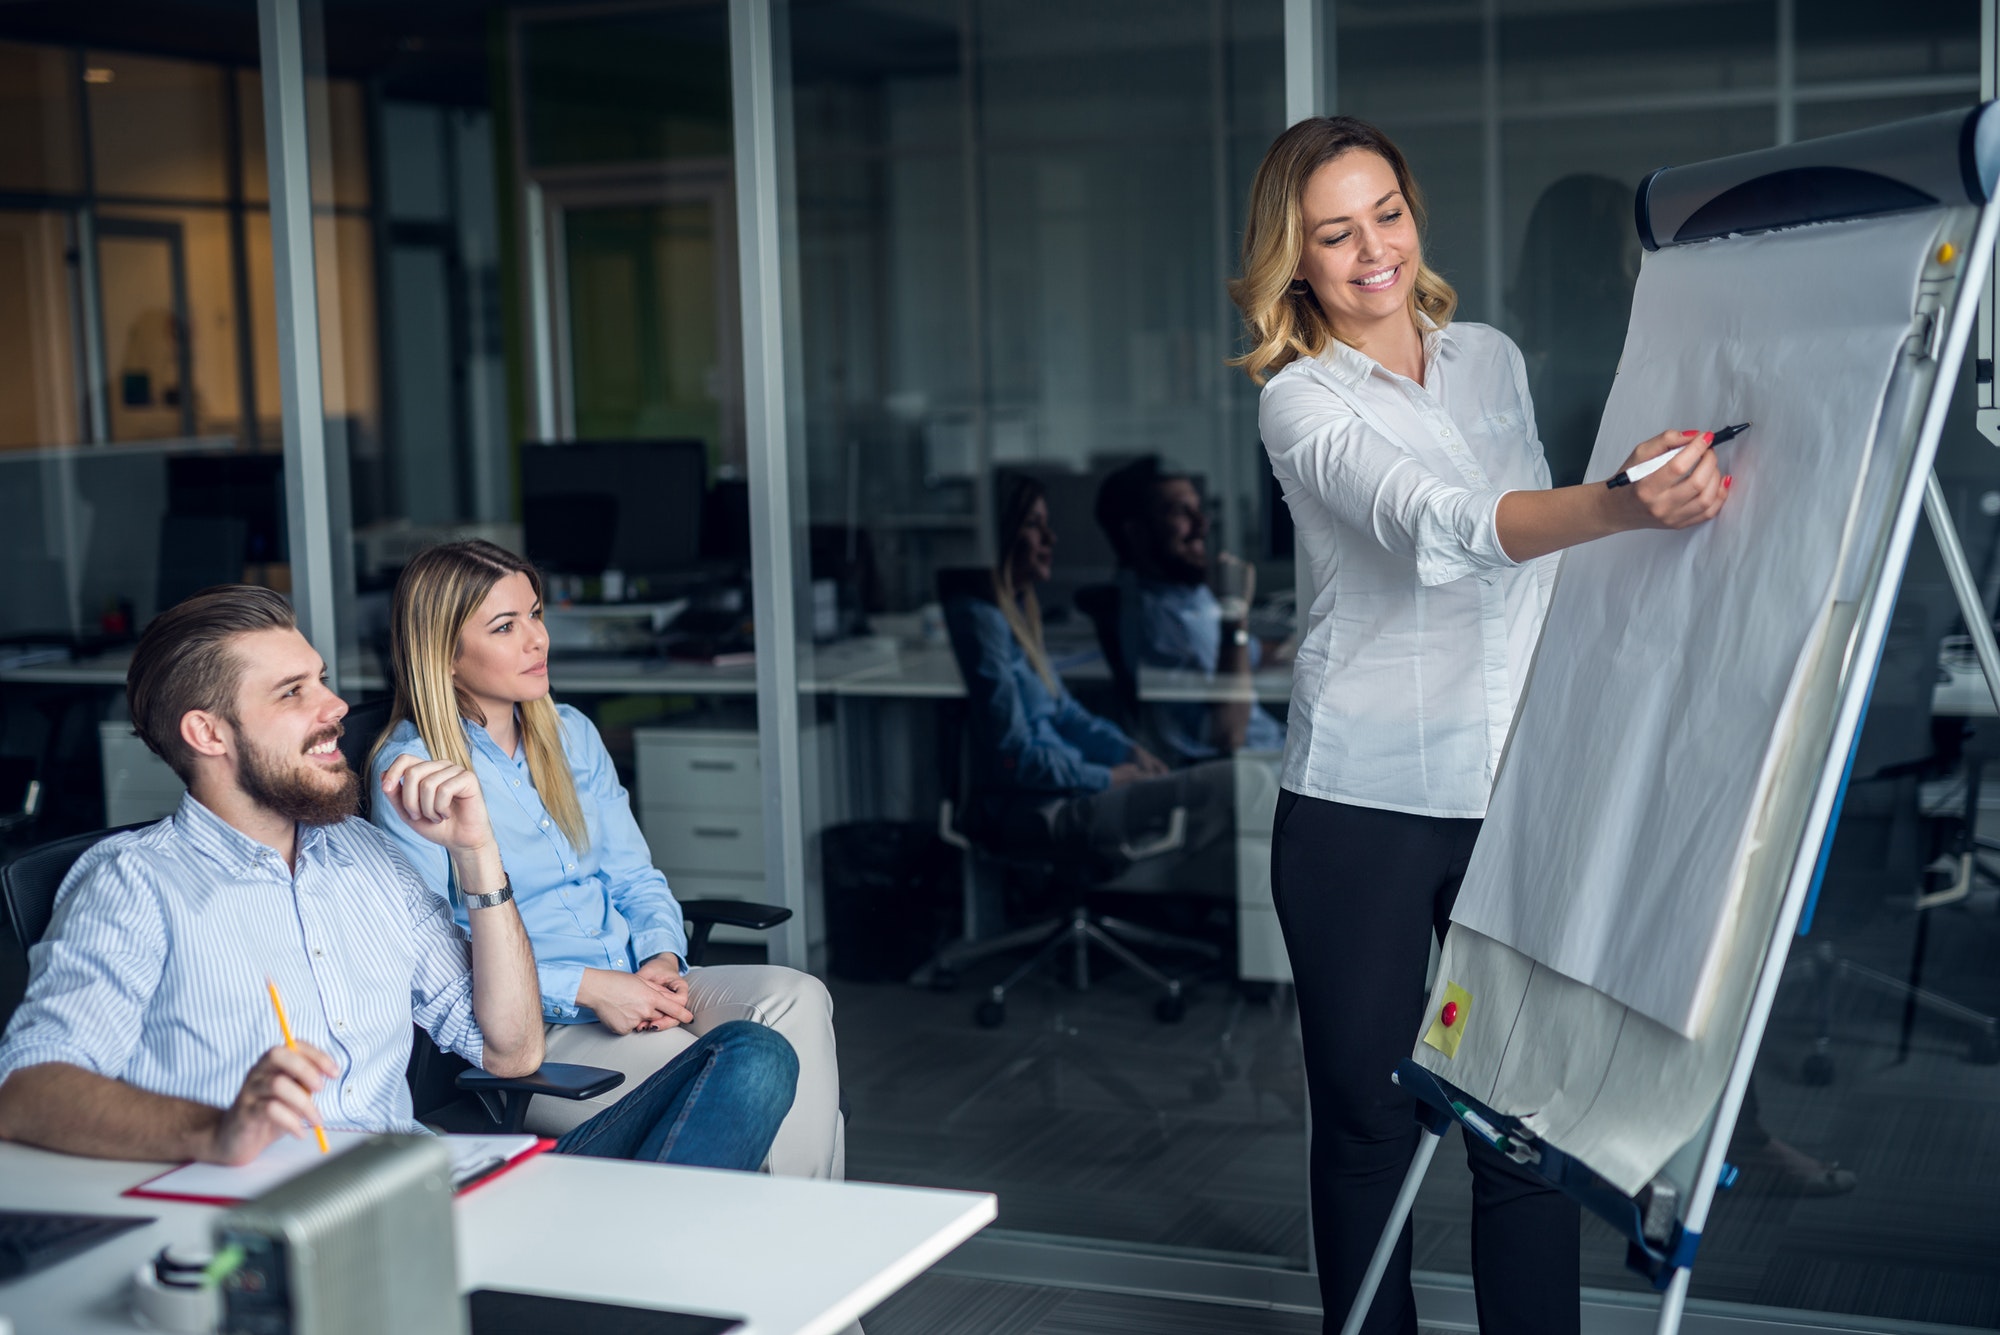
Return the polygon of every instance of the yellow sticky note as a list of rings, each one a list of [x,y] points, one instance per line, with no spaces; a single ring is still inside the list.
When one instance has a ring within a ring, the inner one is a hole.
[[[1454,982],[1447,981],[1432,1017],[1432,1022],[1422,1039],[1423,1043],[1441,1052],[1448,1058],[1454,1056],[1466,1029],[1473,999],[1469,993]]]

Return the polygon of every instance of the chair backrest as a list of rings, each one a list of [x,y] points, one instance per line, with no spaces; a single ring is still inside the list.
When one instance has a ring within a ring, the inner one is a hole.
[[[1120,704],[1130,720],[1136,718],[1138,711],[1137,674],[1126,654],[1122,639],[1122,591],[1116,583],[1102,583],[1080,587],[1074,595],[1074,603],[1091,621],[1102,653],[1111,672]]]
[[[338,743],[339,749],[354,770],[363,777],[360,815],[367,816],[375,786],[369,781],[368,759],[375,742],[388,722],[393,706],[393,698],[385,696],[378,699],[359,703],[350,703],[349,711],[343,720],[344,731]]]
[[[943,567],[936,570],[934,577],[936,597],[940,603],[948,603],[958,598],[969,598],[991,602],[996,600],[992,570],[981,567]]]
[[[154,822],[141,823],[69,836],[29,850],[0,868],[0,899],[4,899],[8,927],[22,950],[38,942],[49,924],[57,891],[72,868],[92,846],[114,834],[144,828]]]
[[[8,955],[0,964],[0,1031],[4,1029],[18,1005],[27,982],[27,950],[42,938],[50,922],[57,891],[72,868],[90,848],[103,839],[126,830],[145,828],[140,824],[70,836],[31,849],[0,867],[0,898],[9,934]]]

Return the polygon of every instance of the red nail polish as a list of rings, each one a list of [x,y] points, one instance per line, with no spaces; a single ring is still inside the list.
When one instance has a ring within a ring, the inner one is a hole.
[[[1723,484],[1726,493],[1728,491],[1733,482],[1733,475],[1726,475]]]

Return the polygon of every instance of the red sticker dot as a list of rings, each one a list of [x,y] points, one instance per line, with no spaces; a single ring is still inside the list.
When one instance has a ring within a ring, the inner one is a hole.
[[[1459,1008],[1457,1002],[1448,1002],[1443,1006],[1440,1017],[1442,1025],[1447,1029],[1454,1026],[1459,1016]]]

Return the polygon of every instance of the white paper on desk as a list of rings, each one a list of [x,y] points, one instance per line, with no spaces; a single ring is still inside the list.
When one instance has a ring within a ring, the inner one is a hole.
[[[1454,920],[1691,1038],[1703,1024],[1751,842],[1751,826],[1787,728],[1802,663],[1827,612],[1885,386],[1912,319],[1917,279],[1937,224],[1933,214],[1826,225],[1673,248],[1646,256],[1620,370],[1602,422],[1589,478],[1610,477],[1634,444],[1664,429],[1755,424],[1718,454],[1736,483],[1717,521],[1685,532],[1633,531],[1568,554]]]
[[[315,1138],[280,1137],[248,1164],[233,1166],[190,1163],[132,1188],[126,1195],[232,1202],[252,1199],[374,1136],[373,1132],[328,1130],[329,1154],[321,1155]],[[532,1150],[539,1140],[531,1134],[511,1135],[452,1135],[440,1137],[450,1151],[455,1184],[498,1159],[504,1163]]]

